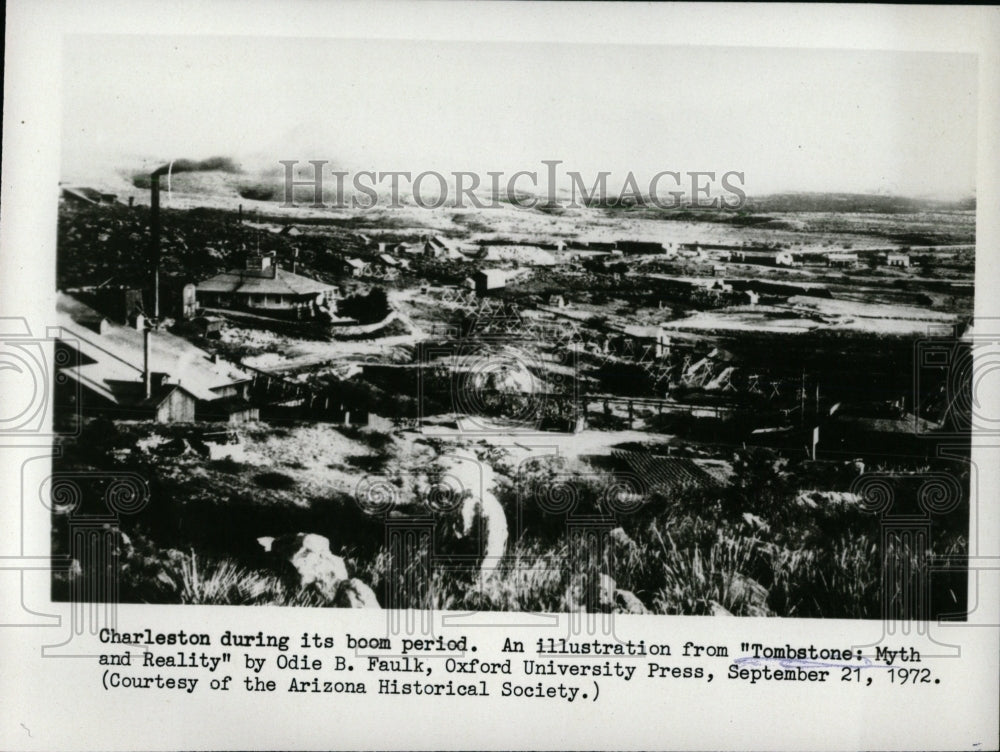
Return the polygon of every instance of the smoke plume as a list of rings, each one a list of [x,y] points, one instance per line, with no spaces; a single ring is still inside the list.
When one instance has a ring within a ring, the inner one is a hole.
[[[199,161],[183,159],[173,161],[158,168],[151,173],[152,176],[160,176],[168,173],[175,174],[187,172],[197,172],[216,171],[230,173],[240,173],[240,169],[233,160],[227,157],[213,157]]]

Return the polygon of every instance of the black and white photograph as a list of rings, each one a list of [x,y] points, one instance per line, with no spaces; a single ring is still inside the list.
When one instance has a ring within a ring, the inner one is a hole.
[[[53,542],[74,564],[53,577],[54,598],[86,593],[136,602],[845,618],[965,615],[971,370],[949,367],[972,359],[975,255],[976,66],[972,55],[810,50],[599,46],[202,38],[78,38],[67,41],[57,247],[59,419],[70,421],[54,479]],[[949,561],[949,570],[929,578],[921,573],[935,559]],[[118,524],[94,528],[111,503]]]
[[[1000,223],[1000,9],[917,6],[501,2],[102,2],[18,1],[8,5],[0,249],[0,749],[989,749],[995,744],[1000,596],[998,474],[1000,312],[995,294]]]

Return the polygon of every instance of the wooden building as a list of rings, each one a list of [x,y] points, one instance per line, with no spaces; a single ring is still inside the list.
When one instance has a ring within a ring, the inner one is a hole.
[[[251,377],[247,372],[196,347],[189,342],[168,332],[144,330],[112,323],[97,312],[68,295],[59,292],[57,299],[57,315],[61,333],[56,343],[57,400],[85,414],[100,414],[118,419],[153,420],[164,422],[207,420],[238,422],[257,419],[259,411],[248,402]]]
[[[474,275],[475,287],[477,294],[481,296],[497,292],[506,288],[506,275],[503,270],[495,269],[477,271]]]
[[[339,291],[335,286],[281,269],[274,260],[273,255],[248,257],[245,269],[232,270],[218,274],[196,285],[196,294],[198,305],[203,308],[241,309],[266,313],[270,315],[279,314],[293,315],[297,318],[311,318],[321,311],[335,313]]]

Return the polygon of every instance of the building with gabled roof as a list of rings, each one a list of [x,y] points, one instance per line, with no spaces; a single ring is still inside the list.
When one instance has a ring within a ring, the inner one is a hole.
[[[60,186],[61,192],[61,198],[68,202],[81,205],[114,204],[117,200],[117,195],[86,187]]]
[[[282,269],[277,264],[272,255],[249,257],[245,269],[229,270],[196,284],[196,299],[200,307],[256,310],[271,313],[287,312],[296,314],[299,319],[315,316],[320,310],[334,313],[339,292],[335,286]]]
[[[95,310],[63,292],[57,296],[57,315],[60,331],[56,346],[62,396],[71,395],[81,410],[123,419],[151,419],[163,422],[203,420],[256,420],[258,411],[247,402],[252,377],[239,367],[213,356],[184,339],[163,331],[149,331],[112,323]]]

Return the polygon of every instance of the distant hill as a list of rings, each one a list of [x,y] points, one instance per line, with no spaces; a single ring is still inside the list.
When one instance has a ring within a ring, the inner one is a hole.
[[[748,198],[743,210],[751,212],[792,212],[909,213],[925,211],[975,211],[976,201],[974,197],[957,200],[945,200],[869,194],[837,193],[798,193],[790,192]]]

